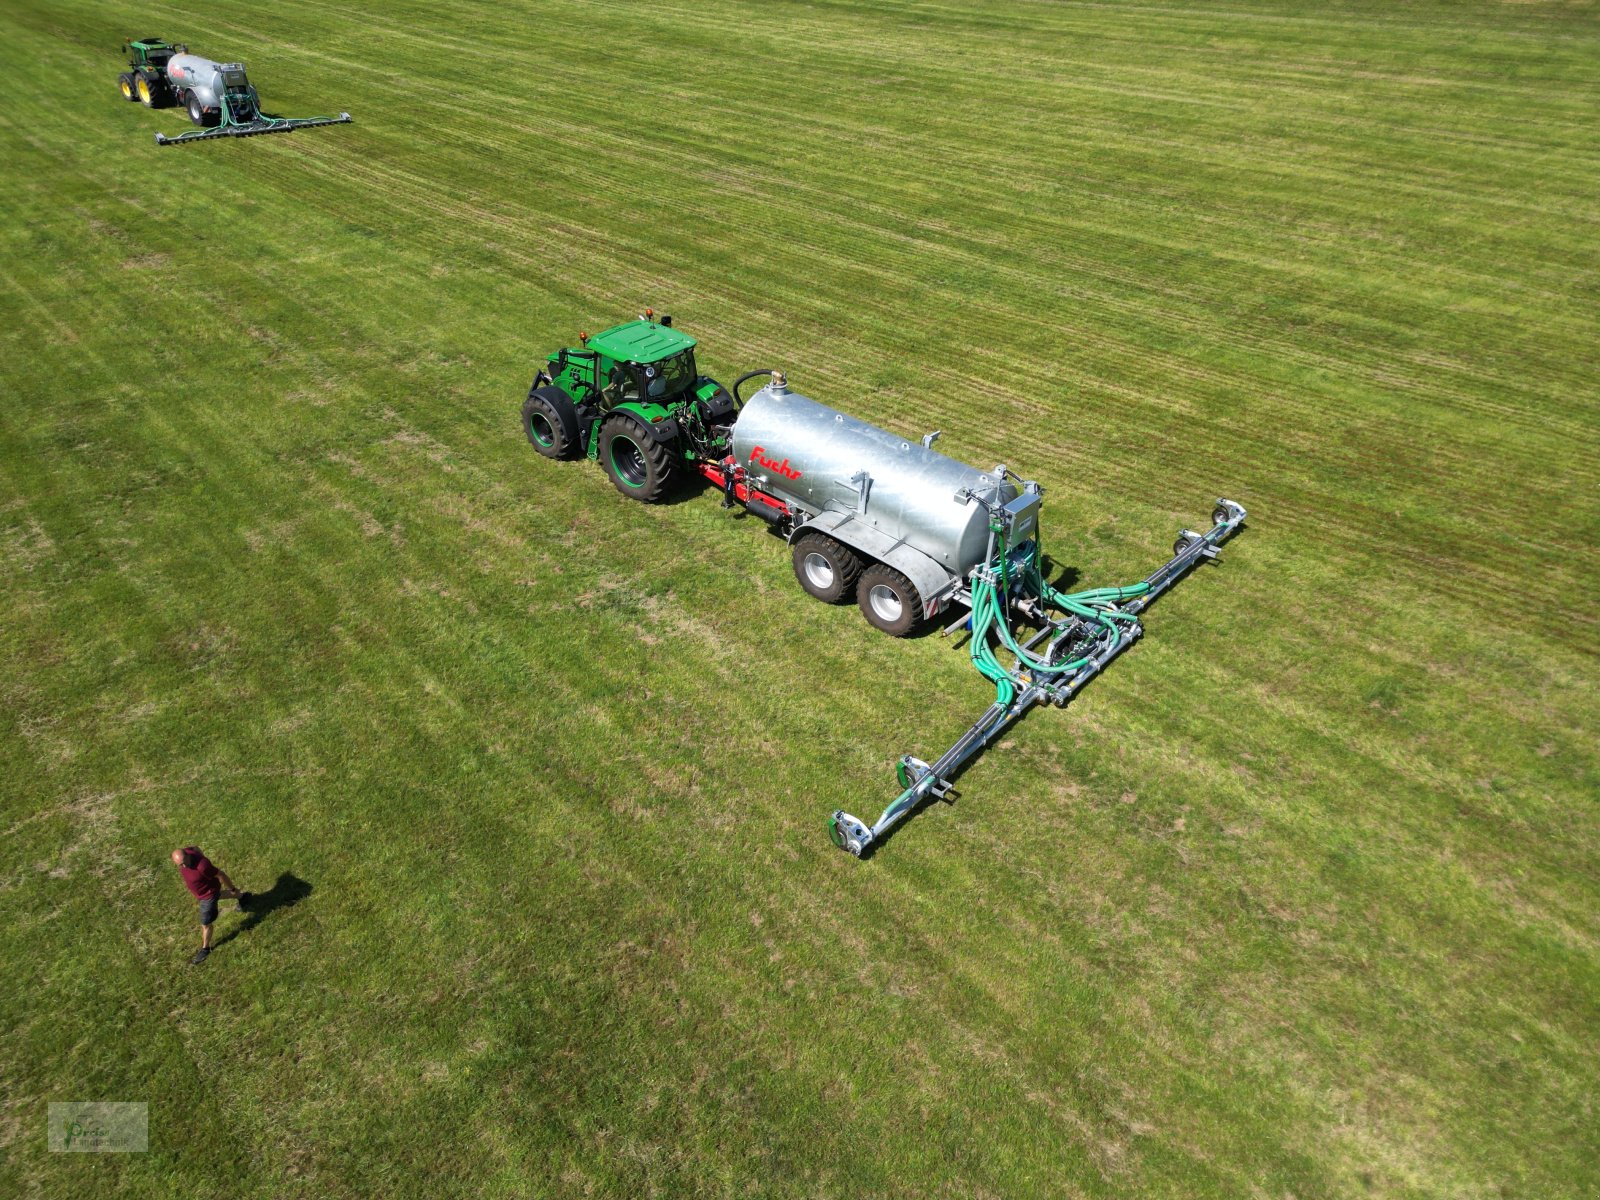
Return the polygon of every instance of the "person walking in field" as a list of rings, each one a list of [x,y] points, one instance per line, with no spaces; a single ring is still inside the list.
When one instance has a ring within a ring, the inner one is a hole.
[[[179,868],[187,887],[199,902],[199,916],[202,929],[202,945],[190,961],[195,965],[202,963],[210,953],[213,928],[220,899],[235,899],[241,911],[245,905],[245,895],[233,883],[227,874],[211,863],[196,845],[172,851],[172,861]]]

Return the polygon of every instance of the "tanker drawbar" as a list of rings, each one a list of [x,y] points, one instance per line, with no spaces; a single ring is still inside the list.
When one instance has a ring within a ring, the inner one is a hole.
[[[894,637],[906,636],[949,608],[965,609],[943,632],[969,628],[968,652],[976,669],[995,686],[995,701],[952,747],[931,764],[907,755],[898,763],[899,795],[872,825],[839,809],[828,825],[834,844],[861,858],[929,799],[950,797],[959,770],[1037,703],[1064,705],[1142,634],[1139,616],[1154,599],[1206,559],[1243,524],[1246,510],[1230,500],[1218,500],[1209,531],[1180,533],[1172,558],[1145,580],[1130,585],[1061,593],[1045,579],[1039,538],[1043,488],[1000,465],[983,471],[932,449],[937,432],[912,441],[792,392],[782,371],[754,370],[736,380],[731,391],[696,371],[694,341],[648,309],[638,318],[551,354],[536,376],[522,407],[523,430],[536,451],[552,460],[585,456],[599,462],[621,494],[647,503],[663,500],[681,474],[697,475],[721,492],[723,505],[753,513],[788,541],[797,583],[810,595],[829,604],[855,603],[868,623]],[[762,375],[770,381],[745,400],[742,385]]]
[[[285,118],[264,113],[242,63],[219,63],[188,52],[187,47],[152,38],[130,39],[122,49],[129,55],[129,68],[118,80],[123,98],[152,107],[182,106],[196,128],[171,138],[159,132],[154,135],[157,145],[171,145],[227,137],[245,137],[351,122],[347,111],[332,117]]]

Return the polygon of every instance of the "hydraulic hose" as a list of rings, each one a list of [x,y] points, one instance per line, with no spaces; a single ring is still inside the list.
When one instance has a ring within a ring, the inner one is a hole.
[[[746,373],[737,378],[732,385],[732,392],[737,406],[742,408],[743,401],[739,391],[741,385],[753,378],[764,375],[770,376],[774,373],[774,369],[758,369]]]

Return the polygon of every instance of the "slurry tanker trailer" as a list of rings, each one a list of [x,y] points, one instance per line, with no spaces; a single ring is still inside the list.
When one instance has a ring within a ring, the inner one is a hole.
[[[129,60],[129,69],[119,76],[119,87],[123,98],[153,108],[177,105],[185,108],[192,123],[201,128],[170,138],[157,131],[154,139],[159,146],[223,137],[236,137],[289,131],[300,128],[350,122],[350,115],[288,119],[263,114],[255,88],[249,83],[243,63],[220,63],[190,53],[185,45],[171,44],[157,38],[131,39],[121,47]]]
[[[524,431],[537,452],[554,459],[596,459],[621,493],[646,503],[663,499],[680,475],[699,476],[722,492],[724,507],[739,506],[770,524],[789,544],[798,584],[828,604],[855,601],[867,622],[892,636],[903,637],[939,614],[955,614],[943,633],[969,630],[968,651],[976,669],[996,687],[994,704],[932,764],[906,754],[896,767],[900,793],[872,825],[838,809],[828,823],[835,844],[860,858],[926,801],[953,797],[952,781],[964,765],[1035,704],[1062,706],[1142,634],[1141,611],[1240,528],[1247,513],[1232,500],[1217,500],[1207,531],[1181,530],[1168,561],[1139,583],[1063,594],[1046,581],[1039,545],[1043,488],[1000,464],[982,471],[932,449],[938,433],[908,440],[792,392],[782,371],[754,370],[736,380],[731,391],[696,370],[693,339],[647,309],[643,315],[552,354],[533,382],[522,409]],[[760,376],[769,381],[746,399],[741,387]]]

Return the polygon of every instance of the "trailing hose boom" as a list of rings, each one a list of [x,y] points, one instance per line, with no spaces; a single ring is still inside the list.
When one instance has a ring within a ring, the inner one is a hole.
[[[834,811],[828,826],[834,844],[860,858],[928,800],[952,797],[952,780],[962,767],[1034,705],[1049,702],[1063,708],[1088,682],[1143,634],[1138,614],[1200,562],[1218,557],[1218,547],[1242,525],[1247,511],[1232,500],[1219,499],[1208,532],[1181,531],[1171,558],[1142,582],[1063,594],[1043,579],[1037,533],[1016,544],[1019,526],[1011,506],[991,505],[991,556],[970,577],[967,599],[971,614],[945,631],[970,624],[969,654],[976,669],[996,686],[996,700],[943,755],[931,764],[906,754],[897,765],[897,778],[902,790],[871,826],[842,809]],[[1019,642],[1010,622],[1014,611],[1042,627],[1025,640]],[[1013,659],[1009,667],[1000,662],[1000,649]],[[1038,493],[1034,484],[1024,484],[1024,495]]]

